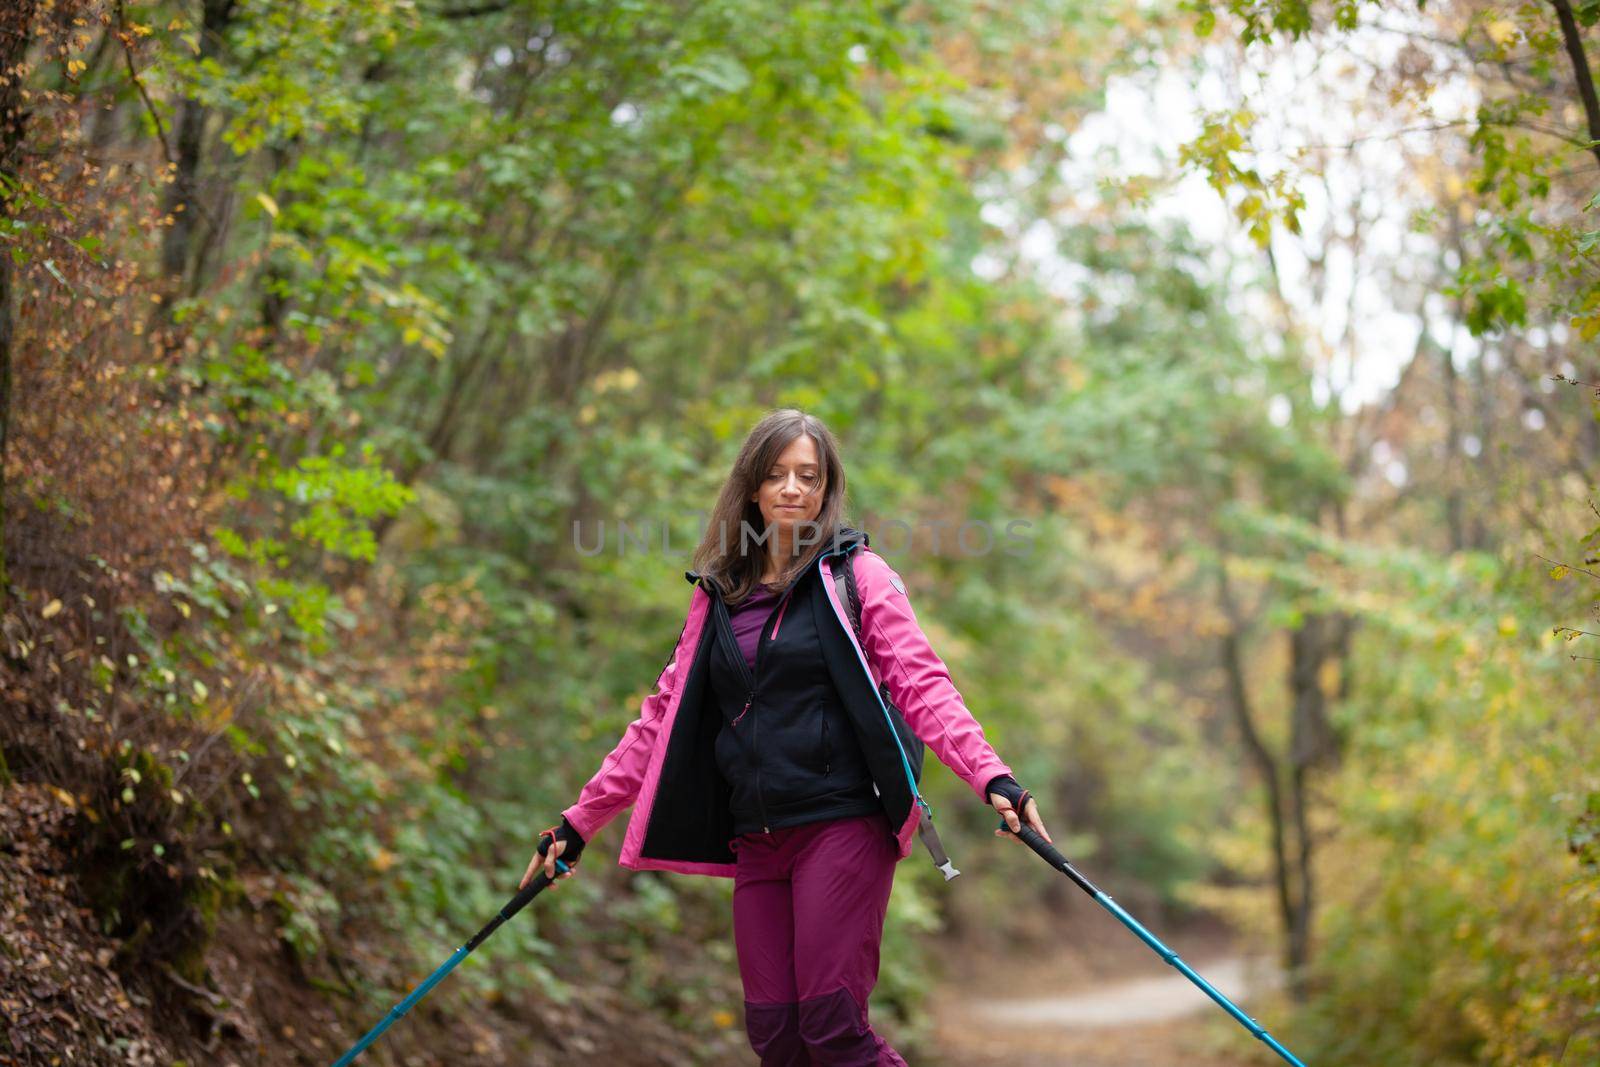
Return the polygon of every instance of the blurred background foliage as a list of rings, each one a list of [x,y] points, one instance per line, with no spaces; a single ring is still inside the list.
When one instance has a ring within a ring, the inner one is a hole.
[[[1600,1055],[1600,780],[1594,698],[1600,297],[1593,204],[1600,123],[1586,57],[1600,5],[1197,3],[582,2],[22,0],[0,14],[0,358],[3,362],[4,781],[64,813],[64,848],[119,979],[153,1007],[143,1040],[167,1061],[230,1050],[261,1062],[321,1062],[504,902],[534,845],[637,713],[690,598],[681,566],[745,429],[775,405],[818,414],[845,443],[854,517],[906,577],[919,614],[965,697],[1075,860],[1140,915],[1221,915],[1289,972],[1278,1037],[1317,1064],[1574,1064]],[[621,870],[621,818],[595,840],[584,872],[505,929],[434,996],[446,1014],[487,1002],[512,1023],[460,1020],[482,1062],[538,1063],[558,1025],[540,1006],[594,1003],[608,986],[625,1017],[590,1013],[582,1041],[658,1021],[689,1062],[745,1062],[726,882]],[[1018,882],[1060,910],[1066,883],[988,843],[992,817],[933,762],[927,785],[964,876],[955,892],[921,861],[901,865],[873,1010],[914,1063],[935,1060],[922,998],[963,939],[1026,940]],[[1149,167],[1077,135],[1117,123],[1113,88],[1193,85]],[[1414,324],[1390,383],[1359,398],[1353,368],[1397,346],[1356,327],[1357,294],[1376,290]],[[33,1022],[26,1056],[72,1048],[123,1063],[120,1030],[61,1038]],[[1234,222],[1224,234],[1162,204],[1197,184]],[[227,953],[275,972],[283,998],[242,990]],[[1351,121],[1398,132],[1366,155],[1338,131]],[[399,1033],[377,1062],[445,1062]],[[1304,111],[1272,85],[1287,69],[1320,105]],[[1374,205],[1405,212],[1400,247],[1385,244]],[[974,550],[1016,521],[1026,553]],[[621,522],[655,546],[618,552]]]

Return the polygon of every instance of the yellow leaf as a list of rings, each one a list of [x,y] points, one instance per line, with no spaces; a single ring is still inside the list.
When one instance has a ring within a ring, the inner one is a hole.
[[[1506,636],[1510,636],[1516,633],[1518,628],[1516,619],[1509,615],[1501,617],[1498,624],[1498,629],[1501,634]]]
[[[255,195],[257,200],[272,218],[277,218],[279,211],[278,206],[273,198],[264,192],[259,192]]]
[[[62,610],[62,602],[58,599],[52,599],[41,611],[42,618],[47,619],[52,618]]]
[[[380,848],[371,861],[371,866],[380,873],[385,872],[392,867],[395,857],[388,849]]]
[[[1501,19],[1489,23],[1486,27],[1486,31],[1493,42],[1498,46],[1504,46],[1517,36],[1518,31],[1516,25],[1509,20]]]

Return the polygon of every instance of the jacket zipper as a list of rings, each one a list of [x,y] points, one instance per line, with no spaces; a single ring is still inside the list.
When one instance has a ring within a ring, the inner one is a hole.
[[[746,680],[748,689],[745,705],[735,723],[749,711],[758,687],[757,680],[764,650],[776,637],[776,624],[771,634],[758,642],[755,669],[754,673],[746,661],[734,635],[726,605],[719,593],[717,605],[717,620],[732,653]],[[753,721],[750,753],[755,764],[756,796],[763,823],[763,833],[771,834],[768,816],[761,789],[761,768],[758,755],[759,721],[759,716]],[[792,587],[784,596],[777,609],[769,618],[781,623],[781,616],[793,591]],[[763,636],[767,632],[764,623]]]

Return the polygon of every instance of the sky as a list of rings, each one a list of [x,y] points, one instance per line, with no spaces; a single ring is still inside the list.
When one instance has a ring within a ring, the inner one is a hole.
[[[1199,61],[1156,62],[1149,71],[1112,78],[1105,86],[1105,105],[1070,133],[1063,174],[1087,204],[1104,178],[1178,174],[1178,147],[1201,133],[1204,113],[1247,106],[1258,114],[1251,141],[1262,150],[1252,162],[1266,175],[1288,168],[1306,198],[1302,237],[1279,231],[1272,242],[1283,290],[1300,323],[1316,331],[1322,343],[1313,396],[1325,404],[1336,390],[1346,412],[1381,399],[1413,356],[1425,319],[1434,338],[1463,366],[1478,355],[1478,345],[1454,320],[1442,298],[1418,282],[1441,254],[1433,238],[1413,227],[1413,213],[1430,202],[1415,186],[1415,171],[1403,152],[1433,153],[1442,135],[1427,127],[1471,113],[1475,103],[1465,79],[1443,77],[1410,115],[1394,107],[1374,85],[1393,69],[1398,50],[1414,43],[1403,20],[1417,15],[1376,12],[1364,28],[1340,38],[1345,47],[1331,51],[1327,42],[1253,48],[1242,66],[1233,45],[1207,45]],[[1147,208],[1152,220],[1183,220],[1195,236],[1214,249],[1219,266],[1230,256],[1264,265],[1264,259],[1221,197],[1197,172],[1163,186]],[[1052,289],[1071,302],[1085,275],[1056,254],[1052,228],[1042,223],[1023,228],[1003,196],[985,205],[985,219],[1008,229],[1012,241]],[[1235,310],[1265,325],[1277,322],[1263,295],[1239,292]],[[1297,148],[1325,146],[1325,180],[1291,157]],[[1325,257],[1325,284],[1319,300],[1310,265],[1317,254]],[[1360,217],[1362,259],[1352,256],[1348,240]],[[991,258],[973,264],[981,274],[998,268]],[[1422,44],[1435,63],[1445,63],[1446,53]]]

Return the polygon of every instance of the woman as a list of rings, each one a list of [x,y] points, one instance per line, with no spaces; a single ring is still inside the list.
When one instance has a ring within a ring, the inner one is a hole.
[[[910,854],[920,798],[906,747],[913,733],[1017,831],[1023,819],[1048,840],[1037,806],[989,745],[918,625],[899,575],[867,545],[867,535],[842,524],[846,478],[834,437],[817,418],[789,408],[769,414],[749,433],[686,576],[695,586],[677,647],[642,709],[557,825],[543,832],[522,884],[541,868],[559,885],[555,859],[575,865],[585,843],[623,808],[634,805],[618,860],[624,867],[732,877],[735,945],[744,989],[746,1033],[763,1066],[901,1064],[905,1062],[867,1023],[868,997],[877,980],[881,936],[896,861]],[[836,567],[852,566],[859,594],[860,643],[833,579]]]

